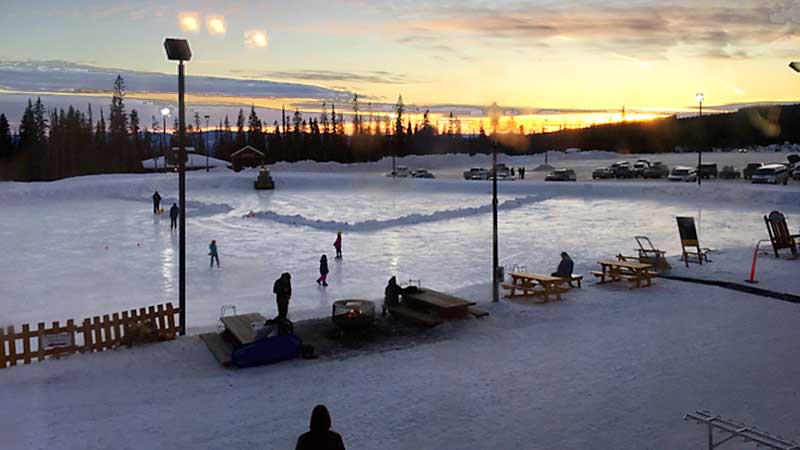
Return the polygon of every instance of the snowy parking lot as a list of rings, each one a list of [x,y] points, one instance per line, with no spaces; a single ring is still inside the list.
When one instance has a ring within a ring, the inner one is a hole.
[[[118,449],[135,448],[292,448],[314,404],[327,403],[349,449],[486,449],[490,448],[633,449],[701,448],[704,430],[681,420],[683,413],[703,407],[800,440],[797,347],[800,305],[711,287],[661,280],[649,289],[630,290],[623,286],[595,286],[587,275],[583,289],[569,291],[564,302],[544,305],[490,304],[491,252],[491,183],[460,180],[461,169],[484,165],[484,156],[446,164],[439,156],[406,160],[404,165],[429,167],[439,179],[393,179],[383,176],[387,165],[278,164],[274,169],[276,191],[253,191],[254,170],[235,174],[222,169],[188,174],[187,255],[187,300],[189,334],[216,328],[221,305],[235,304],[240,312],[276,313],[272,284],[283,271],[292,273],[294,290],[289,313],[293,320],[326,316],[334,300],[345,298],[381,299],[386,280],[392,275],[472,299],[491,312],[489,319],[444,325],[436,331],[438,339],[408,348],[340,359],[304,361],[240,371],[221,369],[196,336],[140,349],[79,356],[0,371],[0,433],[12,448]],[[51,183],[0,183],[0,231],[6,264],[0,266],[0,326],[77,318],[177,300],[177,234],[169,230],[169,218],[153,216],[149,196],[158,189],[168,207],[177,196],[175,174],[85,176]],[[646,235],[669,255],[676,274],[738,282],[748,277],[754,244],[767,236],[762,216],[776,209],[785,213],[792,233],[800,231],[800,184],[764,186],[716,181],[697,185],[662,181],[611,181],[553,184],[534,179],[500,184],[500,253],[502,266],[524,265],[531,272],[550,273],[563,250],[573,255],[577,273],[589,275],[599,260],[634,252],[634,235]],[[762,255],[757,263],[760,288],[800,295],[799,262]],[[694,216],[702,246],[713,247],[712,264],[678,268],[679,244],[675,216]],[[325,252],[331,257],[330,287],[315,285],[319,256]],[[208,243],[217,240],[223,270],[208,269]],[[334,262],[332,244],[338,230],[344,233],[344,260]],[[597,161],[566,154],[576,166],[592,168]],[[691,155],[665,155],[662,160],[691,160]],[[758,154],[729,154],[743,161]],[[536,156],[519,163],[535,167]]]

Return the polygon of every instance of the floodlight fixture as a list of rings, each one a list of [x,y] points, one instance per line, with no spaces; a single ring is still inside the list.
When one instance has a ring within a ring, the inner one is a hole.
[[[179,61],[190,61],[192,54],[187,40],[179,38],[165,38],[164,45],[168,60]]]
[[[800,72],[800,61],[793,61],[795,62],[791,62],[789,65],[790,68],[797,72]]]

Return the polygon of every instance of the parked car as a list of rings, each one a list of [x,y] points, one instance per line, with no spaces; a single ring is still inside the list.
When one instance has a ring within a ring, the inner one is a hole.
[[[388,177],[399,177],[401,178],[410,177],[414,174],[413,173],[408,167],[404,166],[397,166],[393,172],[390,172],[385,175]]]
[[[643,171],[642,176],[644,178],[664,178],[668,177],[670,172],[668,167],[664,164],[659,161],[652,164],[652,165]]]
[[[737,179],[741,177],[741,172],[736,169],[735,167],[731,166],[724,166],[718,175],[720,179]]]
[[[469,170],[464,172],[463,175],[465,180],[485,180],[489,178],[489,171],[485,169],[481,168],[472,168]]]
[[[497,175],[497,180],[513,180],[514,177],[511,176],[511,170],[508,166],[503,163],[496,163]],[[492,169],[488,169],[488,178],[492,177],[493,173]]]
[[[785,185],[788,183],[789,173],[787,166],[783,164],[769,164],[760,168],[752,175],[751,180],[752,183],[784,184]]]
[[[633,164],[632,171],[636,177],[642,177],[645,170],[651,166],[650,160],[645,159],[639,159]]]
[[[610,167],[598,167],[593,171],[592,176],[593,179],[605,179],[614,178],[615,174],[614,169]]]
[[[558,169],[551,173],[546,176],[545,181],[576,181],[576,174],[573,169],[565,168],[561,169]]]
[[[701,164],[699,170],[700,168],[700,176],[705,179],[710,178],[718,178],[718,166],[714,163],[708,163],[706,164]]]
[[[412,176],[415,178],[426,178],[431,179],[436,177],[426,169],[420,168],[414,171]]]
[[[688,167],[681,166],[677,166],[672,169],[668,178],[669,181],[677,181],[692,182],[697,180],[697,173],[696,169]]]
[[[764,166],[764,163],[758,162],[752,162],[754,163],[750,163],[743,169],[742,174],[743,178],[747,180],[751,178],[754,173],[760,168]]]
[[[615,168],[615,178],[634,178],[635,176],[634,172],[629,164],[620,165]]]

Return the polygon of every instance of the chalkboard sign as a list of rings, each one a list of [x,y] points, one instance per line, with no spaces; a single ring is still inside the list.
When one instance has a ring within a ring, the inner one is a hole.
[[[695,226],[694,219],[691,217],[677,217],[677,223],[680,237],[682,241],[691,241],[694,243],[692,245],[698,241],[697,232]]]

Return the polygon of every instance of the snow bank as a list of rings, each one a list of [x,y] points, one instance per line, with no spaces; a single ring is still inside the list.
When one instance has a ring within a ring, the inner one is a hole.
[[[385,220],[369,220],[353,223],[328,220],[317,220],[299,215],[283,215],[273,211],[250,212],[243,217],[248,218],[257,218],[295,226],[305,226],[320,230],[331,231],[366,232],[382,230],[390,228],[462,218],[482,214],[491,213],[493,205],[487,204],[479,207],[472,207],[438,211],[430,214],[409,214],[401,217]],[[543,201],[544,197],[540,195],[532,195],[526,197],[516,198],[502,202],[498,206],[498,210],[508,210]]]

